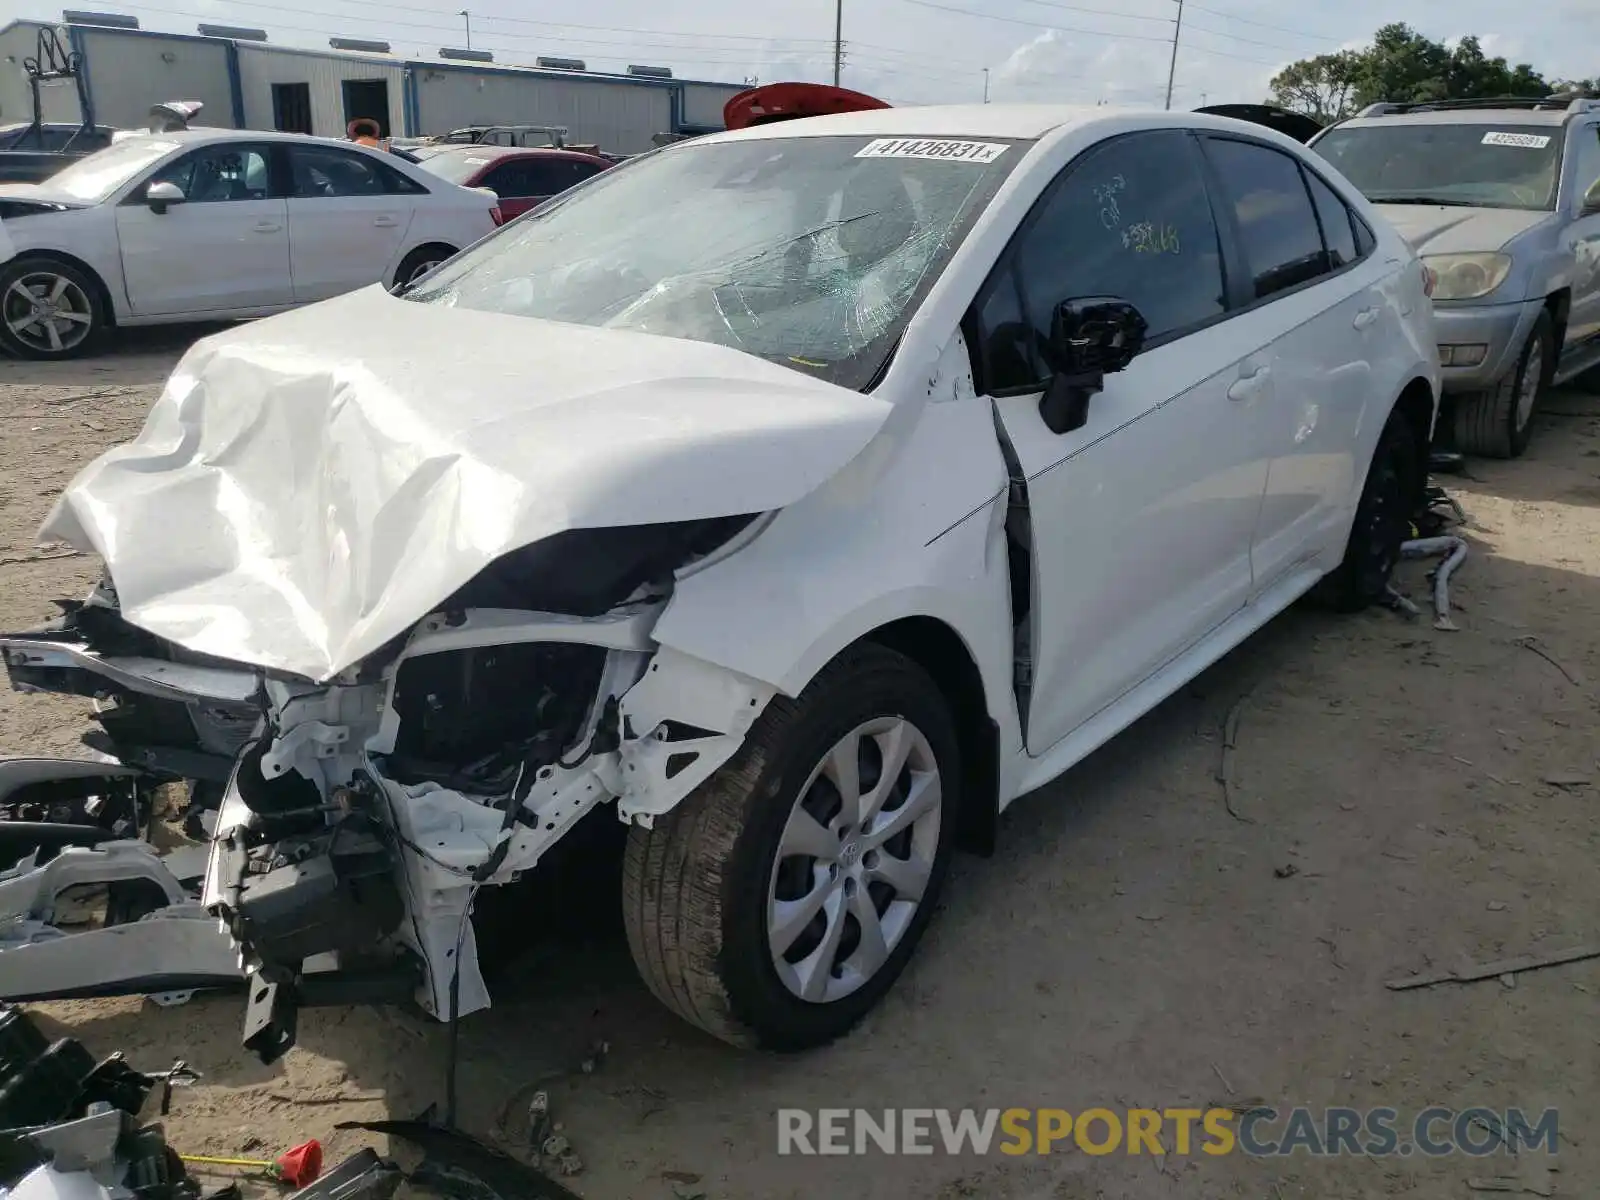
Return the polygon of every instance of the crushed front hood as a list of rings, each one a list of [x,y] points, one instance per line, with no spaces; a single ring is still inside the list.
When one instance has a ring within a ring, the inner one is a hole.
[[[323,681],[353,665],[409,628],[499,556],[565,530],[681,521],[767,511],[790,504],[825,481],[867,445],[888,416],[890,405],[732,350],[701,343],[412,303],[375,288],[203,339],[181,361],[136,439],[103,455],[77,475],[39,533],[103,556],[126,620],[194,651]]]

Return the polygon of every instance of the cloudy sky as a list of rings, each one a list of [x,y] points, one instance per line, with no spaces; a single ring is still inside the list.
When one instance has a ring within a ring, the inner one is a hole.
[[[467,40],[461,3],[471,7],[472,45],[494,51],[497,61],[531,63],[537,54],[583,58],[593,69],[615,70],[634,62],[672,66],[679,76],[734,81],[794,78],[826,81],[831,75],[835,0],[696,0],[672,10],[657,0],[545,0],[537,6],[502,0],[292,0],[274,4],[237,0],[158,0],[154,6],[106,0],[73,0],[76,7],[135,13],[146,28],[191,31],[198,20],[263,27],[276,42],[320,47],[331,34],[388,40],[397,53],[429,52]],[[844,0],[845,84],[903,103],[972,101],[983,96],[987,68],[991,99],[1041,102],[1159,104],[1163,100],[1177,0]],[[1405,20],[1429,36],[1446,40],[1477,33],[1489,53],[1529,62],[1549,76],[1590,77],[1600,74],[1600,0],[1544,0],[1526,5],[1497,0],[1359,0],[1295,4],[1257,0],[1186,0],[1173,105],[1262,100],[1274,71],[1294,59],[1363,43],[1386,20]],[[57,15],[45,0],[0,0],[0,20]]]

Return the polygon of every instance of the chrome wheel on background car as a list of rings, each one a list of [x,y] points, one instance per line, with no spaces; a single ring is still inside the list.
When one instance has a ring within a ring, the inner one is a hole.
[[[856,991],[879,971],[907,931],[926,892],[939,846],[942,814],[940,769],[927,738],[905,718],[889,717],[865,723],[842,738],[812,772],[793,807],[780,840],[768,896],[768,943],[779,980],[795,995],[809,1002],[831,1002]]]
[[[960,800],[960,748],[948,705],[936,682],[916,662],[884,646],[864,642],[840,654],[794,699],[776,696],[753,725],[738,752],[673,810],[629,831],[623,878],[623,909],[630,950],[647,985],[659,1000],[688,1021],[732,1044],[793,1051],[821,1045],[845,1033],[884,995],[904,967],[934,911],[949,863]]]
[[[30,357],[67,357],[80,350],[97,329],[97,307],[88,285],[66,266],[35,261],[7,273],[0,283],[0,321],[3,325],[7,347]]]
[[[392,292],[402,290],[455,255],[456,249],[441,243],[421,246],[414,250],[403,259],[396,270],[391,287]]]

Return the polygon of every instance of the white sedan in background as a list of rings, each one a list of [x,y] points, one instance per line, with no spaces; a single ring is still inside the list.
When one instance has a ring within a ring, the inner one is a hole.
[[[0,185],[0,348],[27,358],[67,358],[87,352],[105,327],[199,320],[227,320],[263,316],[379,282],[392,286],[407,283],[493,230],[495,198],[484,191],[456,186],[396,157],[349,143],[274,132],[203,129],[135,137],[83,158],[41,184]]]

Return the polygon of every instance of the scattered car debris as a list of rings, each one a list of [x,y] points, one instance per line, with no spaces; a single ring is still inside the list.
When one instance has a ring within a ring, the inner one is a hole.
[[[340,1122],[336,1129],[361,1129],[398,1138],[415,1146],[423,1151],[435,1176],[440,1172],[481,1185],[483,1200],[581,1200],[575,1194],[558,1182],[507,1154],[483,1143],[460,1131],[433,1124],[425,1120],[384,1120],[371,1122]]]
[[[1415,559],[1444,555],[1446,559],[1433,571],[1433,594],[1434,628],[1441,631],[1458,631],[1459,627],[1452,621],[1449,601],[1448,582],[1452,574],[1468,554],[1468,543],[1455,535],[1411,540],[1404,543],[1401,548],[1402,558]]]
[[[1294,877],[1300,873],[1299,867],[1292,863],[1274,868],[1274,876],[1279,879],[1286,879]]]
[[[314,1183],[292,1194],[287,1200],[390,1200],[405,1177],[395,1164],[381,1158],[369,1147],[354,1154],[332,1170],[324,1174]]]
[[[163,1077],[137,1072],[117,1053],[97,1064],[86,1048],[72,1038],[51,1042],[24,1012],[0,1006],[0,1193],[38,1200],[82,1200],[110,1195],[133,1195],[142,1200],[198,1200],[200,1191],[166,1143],[160,1125],[140,1126],[137,1116]],[[166,1074],[163,1090],[180,1080],[180,1065]],[[194,1077],[183,1068],[182,1079]]]
[[[1541,955],[1529,955],[1483,964],[1468,964],[1458,969],[1422,974],[1407,978],[1387,981],[1385,985],[1389,990],[1400,991],[1432,986],[1443,983],[1468,983],[1596,958],[1600,958],[1600,944],[1591,944]]]

